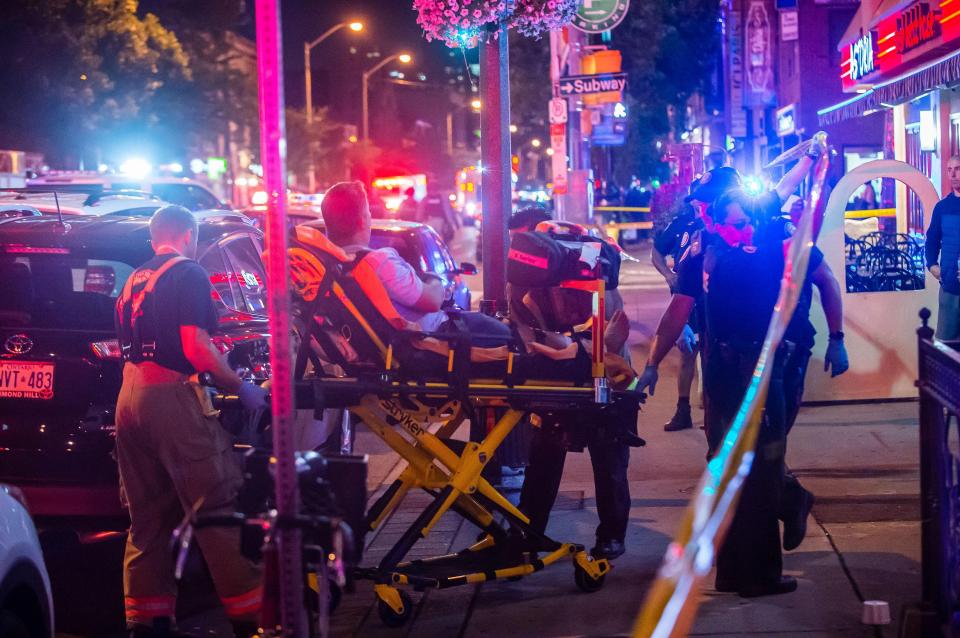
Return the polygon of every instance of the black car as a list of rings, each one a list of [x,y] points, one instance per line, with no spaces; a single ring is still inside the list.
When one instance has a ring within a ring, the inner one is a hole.
[[[470,263],[457,263],[451,254],[447,245],[432,227],[422,223],[396,220],[372,219],[370,247],[375,248],[391,247],[420,274],[430,273],[439,276],[447,290],[447,298],[455,307],[470,311],[472,303],[472,295],[469,288],[463,280],[463,275],[476,275],[478,271],[475,265]],[[302,224],[324,231],[324,224],[322,218]]]
[[[113,413],[121,381],[120,353],[114,330],[114,306],[129,274],[152,256],[147,218],[72,216],[64,225],[52,216],[0,219],[0,480],[22,488],[32,512],[41,521],[48,517],[116,517],[122,521],[125,516],[118,497],[117,466],[113,459],[114,437]],[[220,314],[221,330],[214,343],[228,354],[233,368],[245,368],[247,376],[265,378],[269,374],[265,286],[266,276],[261,257],[263,235],[248,223],[199,214],[198,260],[208,271]]]

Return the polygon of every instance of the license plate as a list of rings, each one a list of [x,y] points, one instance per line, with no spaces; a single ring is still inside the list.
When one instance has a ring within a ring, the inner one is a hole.
[[[621,239],[625,241],[632,241],[636,240],[638,235],[636,229],[624,229],[621,233]]]
[[[53,383],[55,365],[51,363],[30,362],[0,361],[0,397],[4,398],[27,399],[39,399],[48,400],[54,398]]]

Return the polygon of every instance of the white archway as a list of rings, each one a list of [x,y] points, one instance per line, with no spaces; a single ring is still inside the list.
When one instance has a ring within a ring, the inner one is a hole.
[[[919,198],[923,206],[924,228],[928,229],[933,208],[939,200],[937,190],[929,179],[909,164],[895,160],[876,160],[864,164],[844,175],[833,190],[827,204],[818,245],[839,282],[843,297],[845,339],[850,359],[850,371],[832,380],[823,370],[823,357],[826,347],[828,333],[820,303],[815,303],[810,317],[817,331],[817,339],[806,380],[805,401],[824,401],[897,398],[916,396],[917,361],[916,330],[920,323],[918,312],[923,307],[929,307],[936,318],[939,283],[927,272],[924,290],[908,291],[850,293],[846,291],[845,274],[844,212],[849,199],[866,181],[878,178],[893,178],[907,185]]]

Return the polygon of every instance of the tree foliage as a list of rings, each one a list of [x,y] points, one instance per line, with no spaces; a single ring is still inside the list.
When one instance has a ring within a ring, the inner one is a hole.
[[[623,69],[629,73],[627,104],[631,114],[627,145],[616,154],[617,172],[622,179],[634,174],[643,177],[662,177],[666,167],[660,161],[661,152],[656,145],[661,140],[669,141],[683,130],[685,109],[689,98],[696,93],[705,91],[716,66],[719,50],[719,0],[634,0],[624,21],[614,32],[614,46],[623,52]],[[668,117],[670,112],[681,114],[674,118]]]
[[[157,122],[159,115],[151,107],[154,98],[172,82],[190,80],[190,60],[179,41],[152,13],[139,14],[137,0],[6,0],[0,30],[0,85],[5,87],[0,98],[0,132],[6,145],[27,150],[41,150],[56,158],[77,160],[99,140],[121,132],[124,126],[134,122],[147,126]]]

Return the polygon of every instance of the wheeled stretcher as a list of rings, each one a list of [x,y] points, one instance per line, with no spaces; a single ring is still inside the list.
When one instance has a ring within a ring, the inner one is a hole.
[[[424,490],[434,498],[375,568],[358,570],[357,576],[374,580],[380,616],[388,626],[401,626],[413,611],[403,585],[419,590],[525,576],[566,558],[573,562],[577,586],[586,591],[597,591],[611,567],[607,560],[591,558],[582,545],[558,542],[531,528],[529,519],[483,477],[482,472],[508,434],[523,418],[572,432],[586,428],[614,437],[634,428],[642,395],[629,389],[633,371],[605,355],[603,345],[603,281],[581,281],[568,284],[596,293],[592,325],[563,348],[515,342],[495,348],[479,348],[470,343],[479,336],[462,329],[442,336],[418,331],[399,315],[374,271],[361,256],[353,260],[313,228],[299,227],[289,252],[298,343],[295,368],[297,407],[314,409],[341,408],[351,411],[409,464],[369,510],[365,521],[370,531],[378,528],[412,489]],[[404,558],[419,539],[427,536],[445,513],[451,510],[482,530],[476,543],[454,554],[404,562]],[[493,422],[482,441],[465,443],[451,438],[467,418]]]

